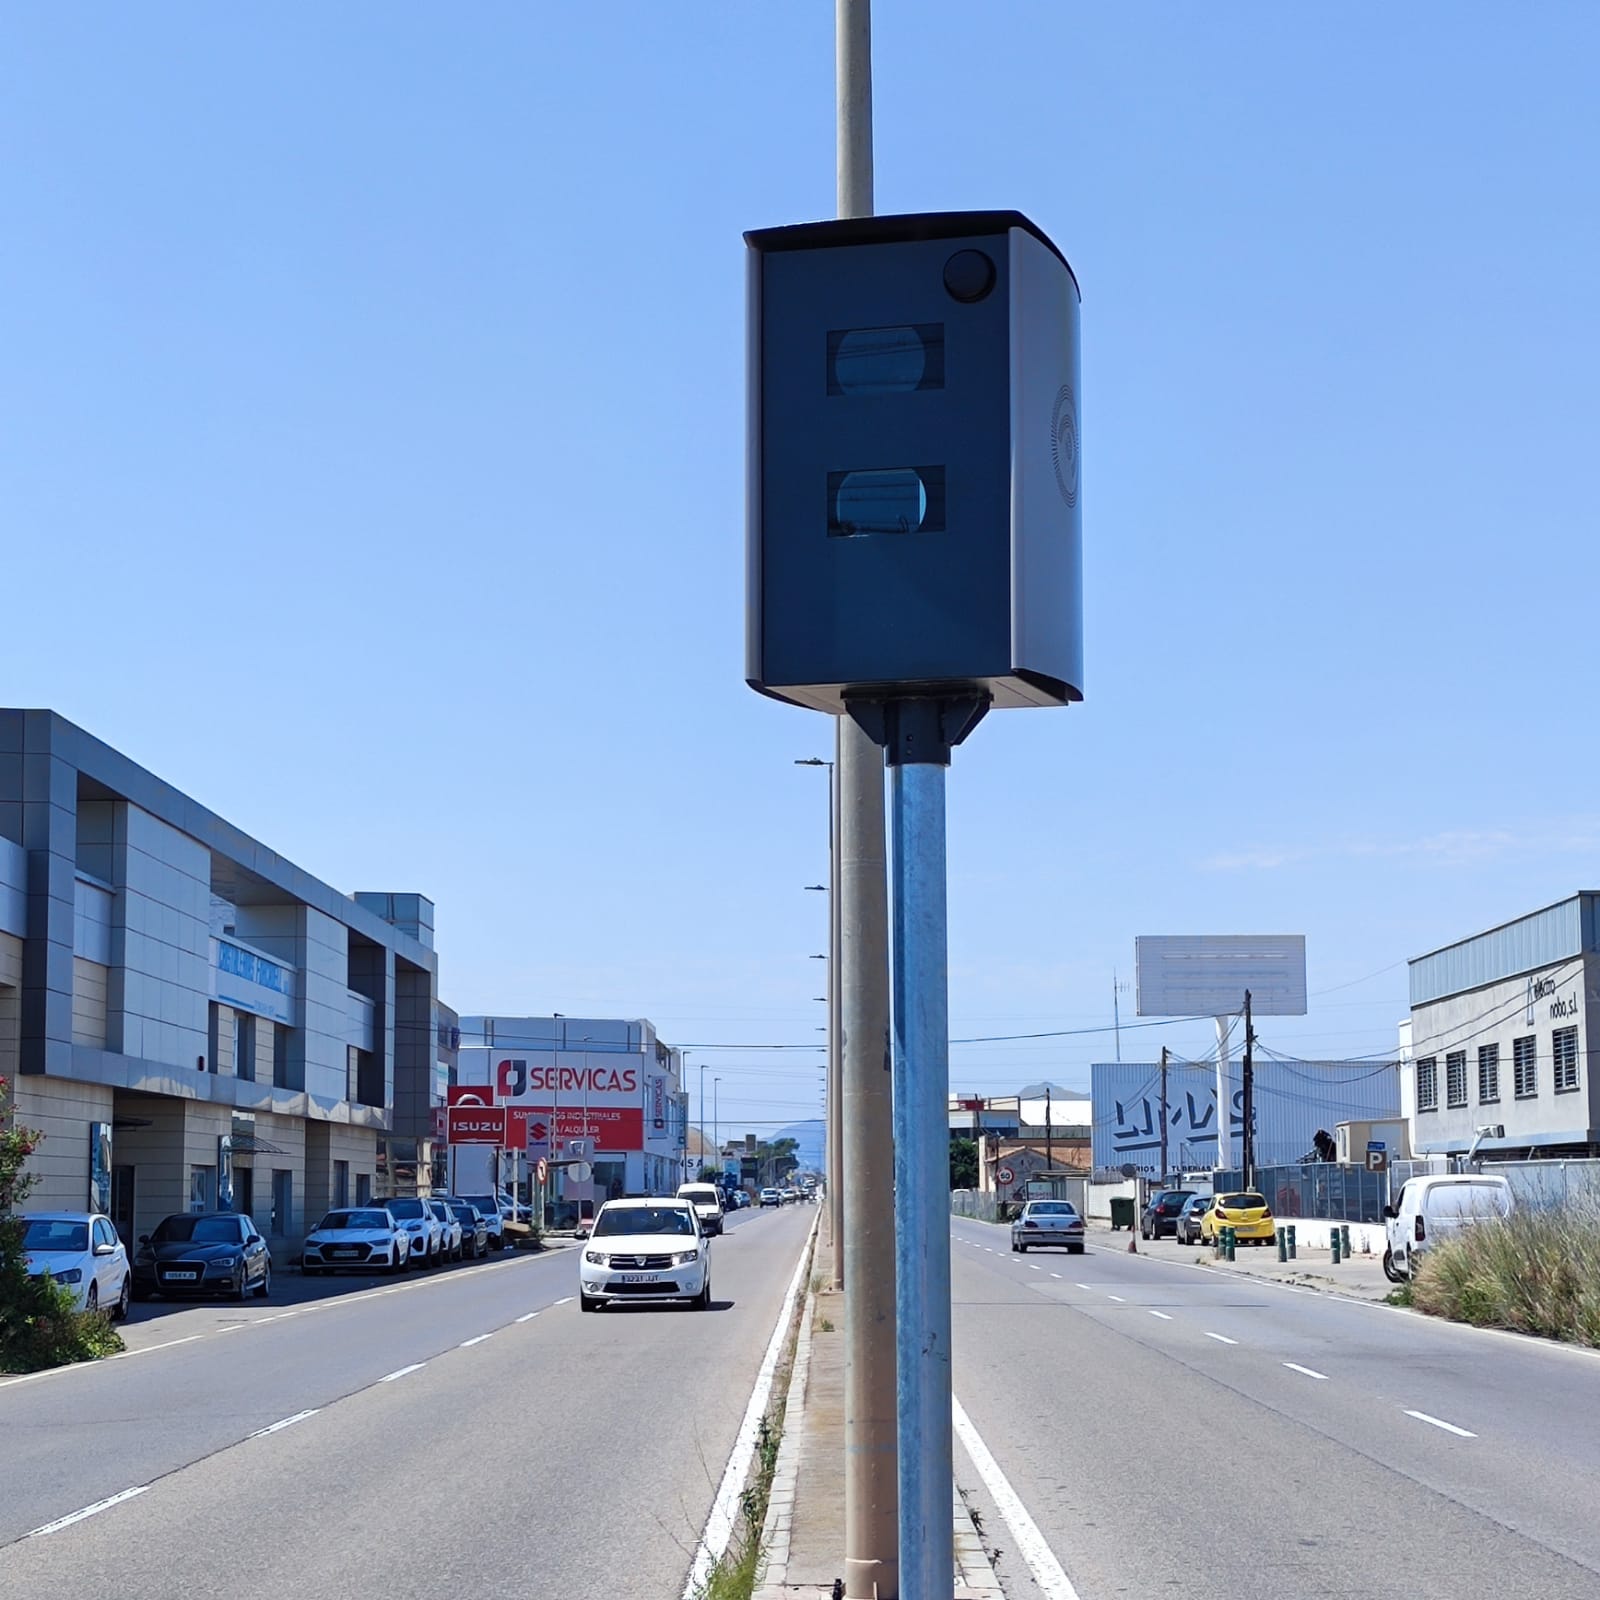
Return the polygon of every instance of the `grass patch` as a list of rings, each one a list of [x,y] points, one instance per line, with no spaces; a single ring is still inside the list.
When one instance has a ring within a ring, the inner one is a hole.
[[[1414,1286],[1409,1281],[1397,1287],[1385,1296],[1385,1303],[1393,1306],[1406,1307],[1412,1307],[1414,1303]]]
[[[1507,1219],[1477,1225],[1427,1251],[1411,1289],[1411,1304],[1425,1312],[1480,1326],[1495,1327],[1600,1348],[1600,1209],[1572,1207],[1542,1211],[1518,1211]]]
[[[699,1600],[751,1600],[760,1571],[762,1553],[760,1537],[769,1502],[781,1438],[781,1427],[770,1414],[760,1420],[752,1481],[742,1494],[740,1522],[728,1547],[699,1592]]]

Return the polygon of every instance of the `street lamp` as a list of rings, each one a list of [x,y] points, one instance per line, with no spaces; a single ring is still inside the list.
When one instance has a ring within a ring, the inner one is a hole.
[[[714,1158],[716,1169],[720,1176],[722,1168],[722,1157],[720,1139],[720,1127],[718,1106],[719,1102],[718,1089],[720,1078],[714,1076],[713,1081]]]

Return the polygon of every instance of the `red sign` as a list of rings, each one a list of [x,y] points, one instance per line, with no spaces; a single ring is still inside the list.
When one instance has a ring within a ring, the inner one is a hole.
[[[973,1112],[982,1112],[985,1108],[985,1103],[981,1097],[968,1097],[957,1100],[960,1109]]]
[[[503,1108],[453,1105],[448,1108],[448,1142],[453,1145],[464,1144],[486,1144],[504,1146],[506,1142],[506,1115]]]
[[[459,1105],[466,1106],[491,1106],[495,1104],[494,1092],[487,1085],[452,1085],[447,1088],[447,1106],[454,1107]]]
[[[564,1146],[574,1140],[587,1140],[594,1151],[612,1153],[642,1150],[644,1138],[644,1116],[642,1107],[617,1107],[591,1106],[586,1113],[583,1107],[563,1104],[559,1109],[558,1142]],[[549,1151],[553,1108],[512,1105],[503,1108],[507,1117],[507,1147],[535,1154],[561,1155],[561,1151]]]

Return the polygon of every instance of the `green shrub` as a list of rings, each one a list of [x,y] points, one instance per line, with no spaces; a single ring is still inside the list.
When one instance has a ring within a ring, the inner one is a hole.
[[[1505,1220],[1479,1224],[1433,1247],[1423,1257],[1413,1288],[1412,1302],[1419,1310],[1457,1320],[1600,1347],[1600,1211],[1581,1206],[1541,1211],[1518,1211]]]
[[[46,1277],[29,1275],[23,1244],[24,1226],[16,1211],[34,1184],[24,1167],[43,1137],[37,1131],[14,1124],[8,1080],[0,1076],[0,1371],[27,1371],[117,1353],[124,1344],[104,1314],[77,1312],[73,1292]]]

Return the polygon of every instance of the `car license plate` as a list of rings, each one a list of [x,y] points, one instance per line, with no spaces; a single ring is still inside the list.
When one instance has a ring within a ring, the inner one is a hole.
[[[622,1275],[622,1283],[654,1283],[660,1281],[660,1273],[627,1273]]]
[[[330,1257],[346,1259],[356,1257],[357,1251],[351,1248],[334,1248],[327,1251]]]
[[[169,1281],[193,1281],[197,1279],[198,1273],[194,1271],[178,1270],[180,1271],[170,1271],[165,1274],[165,1278]]]

